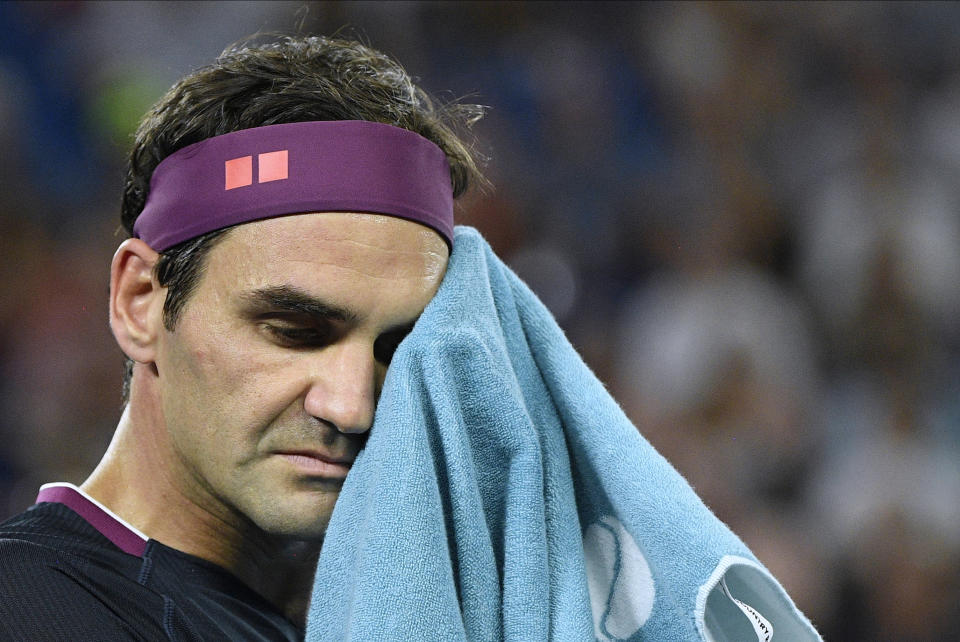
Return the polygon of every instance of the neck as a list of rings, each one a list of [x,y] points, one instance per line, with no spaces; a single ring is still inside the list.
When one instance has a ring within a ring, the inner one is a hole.
[[[100,463],[80,488],[150,538],[173,548],[217,564],[232,574],[262,596],[295,623],[303,628],[321,542],[294,540],[267,534],[240,513],[214,514],[207,510],[176,482],[168,467],[170,446],[157,422],[160,417],[159,409],[149,396],[138,391],[135,378],[130,401],[121,418],[110,445]]]

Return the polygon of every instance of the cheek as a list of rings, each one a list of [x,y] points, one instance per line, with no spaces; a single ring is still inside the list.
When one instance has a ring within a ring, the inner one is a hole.
[[[197,300],[194,306],[188,306],[175,331],[169,334],[171,365],[188,378],[208,383],[229,385],[236,379],[242,377],[242,370],[251,366],[243,356],[244,346],[250,343],[239,336],[237,324],[218,312],[224,304],[214,297],[212,302]]]
[[[202,381],[205,387],[232,389],[249,377],[249,372],[254,369],[252,360],[243,356],[237,341],[219,340],[211,336],[211,341],[198,345],[194,344],[187,349],[181,361],[183,370],[187,371],[189,378]]]
[[[203,423],[201,430],[210,433],[232,432],[235,439],[241,431],[254,432],[262,429],[297,401],[299,391],[296,365],[289,356],[280,353],[257,337],[254,329],[233,327],[219,328],[208,325],[203,335],[183,336],[176,349],[171,351],[170,374],[179,379],[171,392],[186,399],[192,423]]]
[[[175,332],[170,334],[162,356],[157,365],[162,384],[165,408],[169,411],[166,418],[170,429],[180,433],[179,427],[193,435],[215,430],[236,402],[231,397],[238,386],[246,377],[243,370],[249,367],[239,355],[235,342],[224,341],[215,330],[201,334],[191,333],[191,323],[181,323]]]

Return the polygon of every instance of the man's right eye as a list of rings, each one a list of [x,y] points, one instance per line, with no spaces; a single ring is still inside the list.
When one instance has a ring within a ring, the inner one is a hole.
[[[261,325],[266,331],[282,345],[300,347],[315,347],[323,345],[327,342],[327,333],[316,327],[291,326],[279,325],[266,323]]]

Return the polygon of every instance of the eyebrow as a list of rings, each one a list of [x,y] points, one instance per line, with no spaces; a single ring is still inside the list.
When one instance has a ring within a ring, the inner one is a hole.
[[[284,312],[308,315],[313,317],[333,320],[350,323],[355,323],[360,319],[356,313],[348,309],[325,302],[295,287],[285,285],[265,287],[242,293],[241,297],[249,307],[256,309],[261,308],[274,312]]]

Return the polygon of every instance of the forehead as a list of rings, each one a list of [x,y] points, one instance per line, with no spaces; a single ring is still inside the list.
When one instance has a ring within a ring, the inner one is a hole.
[[[360,285],[378,290],[391,284],[415,288],[440,282],[446,266],[448,251],[446,243],[438,233],[419,223],[384,215],[356,213],[308,213],[261,220],[237,226],[211,251],[205,280],[213,280],[216,286],[243,289],[281,282],[307,290],[322,286],[327,289],[349,289]]]

